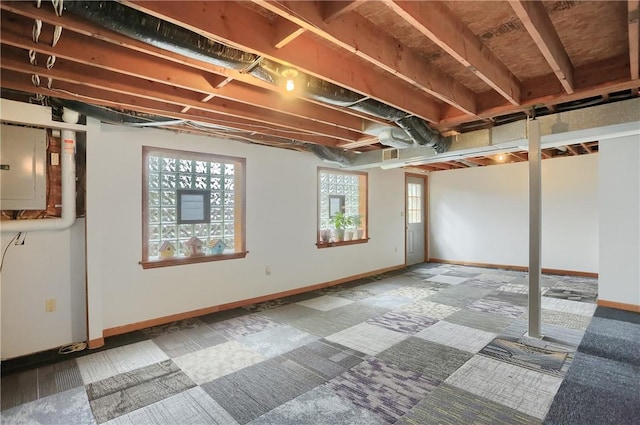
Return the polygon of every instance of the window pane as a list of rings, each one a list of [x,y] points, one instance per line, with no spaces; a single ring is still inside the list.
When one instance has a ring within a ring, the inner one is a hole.
[[[364,237],[367,211],[366,212],[367,199],[360,199],[361,193],[366,193],[366,174],[359,172],[351,172],[336,170],[319,169],[318,185],[319,193],[318,205],[319,213],[318,234],[326,233],[321,230],[329,231],[332,235],[332,242],[338,235],[335,229],[336,226],[335,219],[331,219],[330,214],[334,214],[330,211],[331,204],[328,199],[332,196],[338,196],[344,199],[342,213],[346,219],[342,226],[347,233],[355,234],[352,238]],[[357,236],[356,229],[361,229],[361,236]],[[364,187],[360,187],[361,183],[365,185]]]

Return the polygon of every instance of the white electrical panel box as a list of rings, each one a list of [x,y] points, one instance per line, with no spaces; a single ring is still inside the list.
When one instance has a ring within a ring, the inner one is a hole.
[[[31,128],[2,124],[0,142],[0,209],[5,210],[46,210],[46,145],[47,135],[45,129]]]

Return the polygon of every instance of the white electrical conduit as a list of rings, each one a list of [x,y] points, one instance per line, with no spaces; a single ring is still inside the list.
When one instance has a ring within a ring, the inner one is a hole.
[[[74,224],[76,217],[76,174],[75,159],[76,137],[75,131],[63,129],[61,132],[62,139],[61,168],[62,179],[61,183],[62,193],[62,211],[61,218],[48,219],[20,220],[3,220],[0,224],[0,230],[1,234],[32,231],[63,230],[69,228]],[[68,123],[77,123],[80,114],[65,108],[63,115],[63,120]]]

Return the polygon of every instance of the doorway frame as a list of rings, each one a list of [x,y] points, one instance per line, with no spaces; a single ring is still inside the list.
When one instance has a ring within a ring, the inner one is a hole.
[[[408,182],[409,178],[418,178],[423,180],[423,206],[422,204],[424,215],[424,255],[423,262],[428,262],[429,258],[429,200],[428,196],[429,192],[429,175],[425,174],[410,172],[406,172],[404,182],[404,209],[403,213],[404,219],[404,263],[407,267],[407,240],[408,220],[407,216],[408,202]]]

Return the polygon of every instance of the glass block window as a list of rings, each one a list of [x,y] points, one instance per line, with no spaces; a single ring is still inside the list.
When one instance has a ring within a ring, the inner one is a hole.
[[[218,257],[245,251],[244,232],[244,177],[245,159],[239,158],[155,148],[143,147],[143,267],[145,262],[167,262],[172,263],[185,259],[195,262],[205,261],[209,257]]]
[[[423,219],[423,211],[422,188],[421,184],[412,183],[408,183],[407,188],[408,191],[407,196],[407,220],[408,224],[422,223]]]
[[[320,167],[318,171],[318,206],[319,210],[318,233],[318,243],[322,244],[328,241],[322,236],[331,233],[331,243],[361,240],[366,240],[368,193],[367,186],[368,174],[363,172],[352,172]],[[336,230],[336,224],[332,217],[337,213],[342,213],[347,219],[344,228],[345,234],[343,240],[339,240]]]

